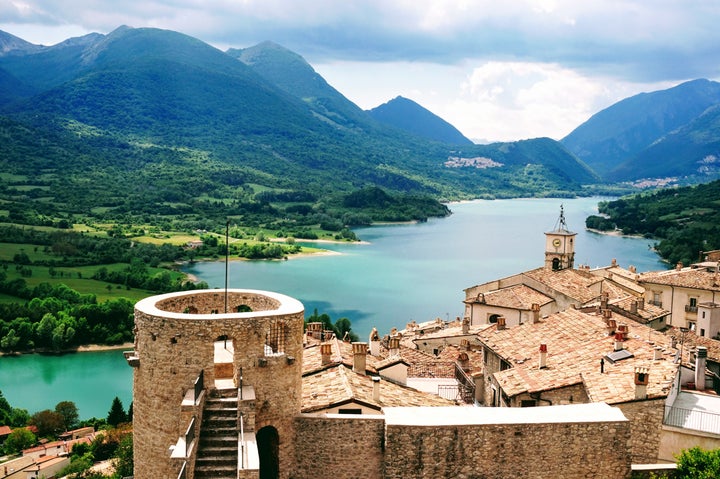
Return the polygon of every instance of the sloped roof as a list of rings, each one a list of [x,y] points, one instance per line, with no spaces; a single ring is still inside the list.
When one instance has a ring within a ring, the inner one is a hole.
[[[614,337],[608,335],[605,322],[601,316],[571,309],[546,317],[538,323],[528,323],[498,331],[496,325],[480,333],[479,338],[484,344],[511,365],[512,369],[496,372],[494,376],[508,396],[554,389],[583,383],[588,395],[592,400],[601,400],[611,404],[634,400],[634,367],[641,366],[649,369],[648,397],[666,397],[678,366],[673,360],[677,350],[669,348],[667,339],[663,334],[637,323],[628,322],[628,337],[623,346],[634,356],[614,364],[606,360],[604,366],[605,372],[600,375],[600,359],[614,350]],[[547,345],[547,367],[540,370],[538,362],[540,344]],[[656,346],[663,348],[662,360],[653,360]]]
[[[556,291],[582,303],[590,302],[599,295],[590,289],[592,286],[602,282],[603,278],[594,275],[587,271],[574,269],[553,270],[543,267],[521,273],[527,277],[539,282]]]
[[[339,364],[303,377],[302,386],[302,404],[301,411],[305,413],[318,411],[349,403],[358,403],[378,410],[386,406],[452,406],[454,402],[443,398],[437,395],[423,392],[385,380],[379,382],[380,393],[378,402],[373,399],[373,390],[374,386],[372,377],[353,372],[352,369],[343,364]]]
[[[474,302],[478,302],[492,306],[496,306],[522,310],[530,310],[533,304],[545,305],[554,301],[552,298],[530,287],[523,284],[519,284],[479,294]]]
[[[645,273],[640,275],[640,284],[645,283],[666,285],[713,291],[720,291],[720,277],[717,272],[711,271],[708,268],[703,267],[699,268],[687,268],[663,271]]]

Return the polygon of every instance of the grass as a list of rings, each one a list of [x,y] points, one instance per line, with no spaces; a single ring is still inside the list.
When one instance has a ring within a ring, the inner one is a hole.
[[[101,268],[106,268],[110,271],[119,271],[125,269],[128,265],[121,263],[116,264],[70,267],[60,267],[54,268],[55,274],[54,278],[50,273],[50,268],[42,266],[30,266],[33,275],[29,277],[23,277],[11,266],[7,271],[7,280],[21,278],[25,280],[30,289],[42,283],[59,284],[61,283],[83,294],[92,294],[96,295],[98,302],[125,297],[133,302],[158,293],[140,289],[128,289],[123,286],[95,280],[91,277]],[[182,273],[161,268],[148,268],[150,274],[162,272],[169,272],[174,278],[183,277]],[[6,295],[0,295],[0,302],[17,302],[19,298]]]

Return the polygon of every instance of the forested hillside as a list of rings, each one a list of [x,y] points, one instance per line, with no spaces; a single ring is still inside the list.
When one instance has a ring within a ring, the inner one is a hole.
[[[686,265],[701,259],[700,252],[720,249],[720,181],[715,181],[710,183],[689,187],[667,189],[612,201],[599,203],[599,211],[604,216],[590,216],[586,222],[586,227],[606,231],[620,230],[623,234],[634,235],[641,235],[659,240],[656,247],[659,254],[671,264],[681,262]]]

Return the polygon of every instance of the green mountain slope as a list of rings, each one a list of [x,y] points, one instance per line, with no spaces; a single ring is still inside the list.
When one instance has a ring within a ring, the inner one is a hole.
[[[706,80],[694,80],[666,90],[640,94],[621,101],[599,112],[577,128],[561,141],[566,147],[595,171],[604,176],[645,149],[667,134],[695,119],[711,106],[720,102],[720,83]],[[636,178],[644,178],[642,170],[638,169]]]
[[[312,224],[341,225],[368,221],[343,200],[352,193],[377,186],[412,207],[397,206],[396,211],[445,211],[428,205],[418,195],[440,199],[551,195],[572,195],[597,178],[559,143],[546,139],[488,145],[450,146],[380,124],[333,89],[299,56],[271,43],[238,53],[247,63],[179,32],[122,27],[107,35],[88,35],[51,47],[19,47],[0,55],[0,71],[28,88],[24,93],[10,89],[0,109],[0,172],[0,214],[39,223],[59,220],[147,222],[181,221],[196,227],[223,223],[223,216],[241,217],[253,224],[271,224],[284,229]]]
[[[284,91],[306,103],[316,116],[334,126],[348,128],[362,128],[366,130],[372,130],[367,114],[330,85],[298,54],[270,41],[267,41],[245,49],[228,49],[227,54],[238,59],[266,79]]]
[[[404,130],[424,138],[449,144],[464,145],[473,143],[452,125],[415,102],[406,98],[399,96],[392,100],[373,109],[369,110],[369,114],[379,122]]]
[[[720,176],[720,103],[710,108],[698,117],[682,127],[668,134],[640,152],[634,157],[620,165],[608,174],[608,178],[617,181],[625,181],[644,178],[681,177],[689,176],[714,178]]]

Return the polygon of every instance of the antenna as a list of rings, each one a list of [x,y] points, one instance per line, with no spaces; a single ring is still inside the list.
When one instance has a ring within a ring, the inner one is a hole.
[[[566,222],[564,214],[564,206],[562,203],[560,206],[560,215],[558,219],[555,227],[555,231],[569,231]]]
[[[226,243],[225,274],[225,283],[224,306],[224,312],[227,313],[228,311],[228,281],[229,273],[228,275],[229,259],[229,224],[230,222],[228,218],[226,221],[226,236],[225,234]]]

